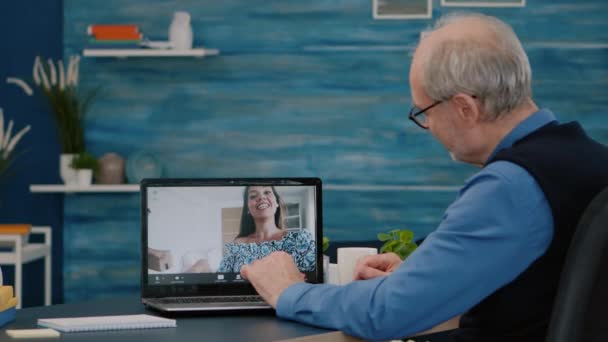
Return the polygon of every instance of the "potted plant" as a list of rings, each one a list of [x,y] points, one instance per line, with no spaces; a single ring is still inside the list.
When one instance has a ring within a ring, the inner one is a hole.
[[[11,137],[13,128],[13,122],[11,119],[5,129],[4,122],[4,116],[2,108],[0,108],[0,177],[3,178],[9,173],[9,170],[16,156],[14,152],[17,144],[20,140],[31,128],[29,125],[23,128]]]
[[[97,93],[97,89],[84,93],[80,92],[78,88],[79,78],[79,56],[71,56],[66,67],[62,60],[55,61],[48,59],[45,64],[38,55],[33,65],[33,78],[35,83],[41,90],[47,99],[54,117],[62,151],[60,159],[60,175],[65,184],[77,183],[77,178],[74,171],[69,166],[75,155],[85,151],[84,117]]]
[[[98,160],[89,153],[84,152],[75,156],[72,160],[70,166],[76,171],[76,175],[78,182],[77,184],[80,186],[91,186],[92,180],[93,172],[97,170],[98,166]]]
[[[403,261],[417,248],[417,244],[414,241],[414,233],[410,230],[403,230],[395,229],[385,233],[379,233],[377,238],[381,241],[385,242],[380,249],[380,253],[391,252],[396,253]]]

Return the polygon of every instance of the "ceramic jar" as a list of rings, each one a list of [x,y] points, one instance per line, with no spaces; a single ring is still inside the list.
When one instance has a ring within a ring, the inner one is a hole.
[[[96,183],[101,184],[120,184],[124,183],[125,175],[125,160],[119,155],[115,153],[107,153],[99,158],[98,163],[98,172],[96,175]]]

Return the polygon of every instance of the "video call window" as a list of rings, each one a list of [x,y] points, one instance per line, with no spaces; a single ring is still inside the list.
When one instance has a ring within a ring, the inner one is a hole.
[[[258,186],[251,187],[236,186],[232,187],[156,187],[148,188],[147,200],[148,208],[148,272],[149,276],[173,274],[220,273],[237,273],[241,266],[263,257],[277,250],[282,250],[291,254],[301,271],[314,271],[316,252],[315,244],[316,236],[315,189],[311,186]],[[270,223],[274,234],[260,238],[261,225],[266,225]]]

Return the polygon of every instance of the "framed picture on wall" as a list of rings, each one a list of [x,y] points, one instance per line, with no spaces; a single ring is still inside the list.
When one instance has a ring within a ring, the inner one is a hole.
[[[432,17],[432,0],[373,0],[373,19],[427,19]]]
[[[441,6],[452,7],[525,7],[526,3],[526,0],[441,0]]]

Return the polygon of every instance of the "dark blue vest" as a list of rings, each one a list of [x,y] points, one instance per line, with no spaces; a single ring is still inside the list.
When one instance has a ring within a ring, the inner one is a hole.
[[[487,164],[500,160],[512,162],[524,168],[534,177],[549,202],[554,222],[553,239],[546,253],[533,263],[513,281],[494,292],[461,317],[460,328],[451,335],[454,341],[463,342],[484,341],[499,342],[503,341],[534,342],[544,342],[549,320],[567,250],[577,224],[584,210],[595,195],[608,185],[608,148],[588,137],[577,122],[565,124],[552,123],[544,126],[518,141],[510,148],[502,150]]]

